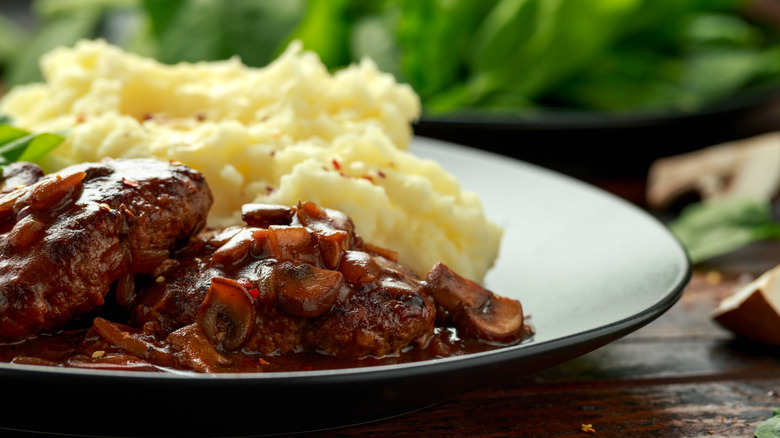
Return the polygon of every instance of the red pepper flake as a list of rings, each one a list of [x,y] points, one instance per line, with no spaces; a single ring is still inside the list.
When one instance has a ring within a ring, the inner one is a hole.
[[[271,363],[262,358],[258,358],[258,364],[261,366],[267,366]]]
[[[142,117],[142,121],[147,121],[153,119],[153,114],[149,113],[145,113]]]
[[[257,299],[259,296],[259,290],[257,289],[249,289],[248,292],[252,298],[253,300],[257,300]]]
[[[310,371],[313,370],[313,366],[311,365],[307,365],[302,367],[302,370],[306,371]]]
[[[495,308],[491,308],[490,311],[490,312],[495,314],[496,313],[496,309]]]
[[[341,166],[339,162],[335,159],[333,159],[332,162],[333,165],[336,170],[341,170]]]
[[[378,170],[378,176],[382,178],[386,178],[386,174],[380,170],[379,172]]]
[[[122,183],[130,187],[137,188],[139,187],[139,184],[135,181],[122,177]]]
[[[274,188],[270,186],[266,186],[266,190],[267,194],[270,194],[274,192],[275,190]]]
[[[81,124],[85,122],[86,120],[86,116],[83,114],[79,114],[76,119],[76,123],[79,124]]]
[[[201,122],[205,120],[206,119],[206,115],[204,113],[200,112],[198,112],[195,117],[196,117],[197,121],[201,121]]]

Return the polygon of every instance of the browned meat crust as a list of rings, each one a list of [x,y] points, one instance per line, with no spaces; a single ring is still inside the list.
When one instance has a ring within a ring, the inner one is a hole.
[[[0,340],[18,340],[45,330],[61,327],[70,321],[102,305],[111,284],[133,272],[153,272],[169,266],[168,251],[203,228],[212,202],[212,195],[202,175],[184,165],[145,159],[127,159],[77,165],[44,177],[30,185],[12,190],[0,199]],[[19,176],[36,173],[28,167],[20,167]]]

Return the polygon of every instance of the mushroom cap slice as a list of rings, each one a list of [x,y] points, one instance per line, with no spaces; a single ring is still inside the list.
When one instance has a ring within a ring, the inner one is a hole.
[[[294,210],[286,206],[271,204],[262,204],[254,203],[252,204],[246,204],[242,206],[242,218],[250,227],[267,228],[271,225],[289,225],[292,221]]]
[[[691,192],[697,193],[704,200],[728,197],[743,197],[759,199],[771,199],[780,192],[780,133],[774,132],[742,140],[720,144],[692,152],[671,157],[662,158],[653,163],[649,169],[646,199],[648,206],[655,209],[665,209],[682,195]]]
[[[712,314],[713,319],[723,327],[743,337],[772,345],[780,345],[780,264],[751,282],[743,286],[732,295],[722,300]]]
[[[472,281],[461,276],[442,263],[438,263],[429,272],[424,289],[434,300],[437,304],[448,311],[459,334],[463,338],[503,344],[513,343],[522,339],[526,331],[522,306],[519,301],[509,298],[499,296]]]
[[[468,339],[473,339],[502,344],[512,343],[523,337],[525,332],[523,310],[519,301],[504,297],[493,295],[481,308],[474,308],[464,305],[459,306],[452,314],[453,321],[457,327],[460,337]]]
[[[202,304],[196,321],[202,328],[204,333],[213,344],[224,351],[235,350],[245,343],[253,331],[256,314],[253,298],[241,283],[227,278],[216,277],[211,279],[211,285]]]
[[[290,315],[300,317],[315,317],[321,315],[330,309],[346,285],[343,275],[339,272],[317,268],[308,264],[295,264],[287,261],[277,264],[273,269],[273,283],[278,307]]]

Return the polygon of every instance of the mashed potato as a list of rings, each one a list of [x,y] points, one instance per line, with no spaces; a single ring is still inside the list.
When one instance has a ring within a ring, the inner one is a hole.
[[[296,42],[274,62],[263,68],[249,68],[236,59],[218,62],[166,65],[129,53],[101,41],[82,41],[72,48],[58,48],[41,59],[45,83],[16,87],[0,101],[0,111],[19,127],[33,131],[67,132],[67,140],[41,163],[48,172],[76,163],[110,157],[152,157],[178,160],[204,173],[216,197],[208,222],[214,227],[240,223],[240,207],[246,202],[270,202],[290,205],[306,199],[350,214],[364,240],[399,251],[400,261],[423,275],[440,260],[465,276],[480,281],[497,257],[501,230],[485,217],[478,197],[460,188],[458,182],[435,162],[423,160],[406,151],[412,136],[411,122],[419,116],[420,100],[409,86],[400,84],[367,60],[331,75],[314,53],[304,52]]]

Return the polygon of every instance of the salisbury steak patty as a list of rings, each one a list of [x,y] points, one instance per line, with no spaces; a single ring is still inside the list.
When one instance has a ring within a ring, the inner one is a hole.
[[[42,178],[30,185],[15,189],[0,197],[0,327],[0,339],[9,340],[23,339],[40,331],[64,326],[69,321],[102,305],[111,284],[118,279],[132,283],[132,274],[138,272],[151,273],[170,263],[168,251],[203,228],[213,199],[207,183],[201,174],[183,165],[148,159],[124,159],[76,165]]]

